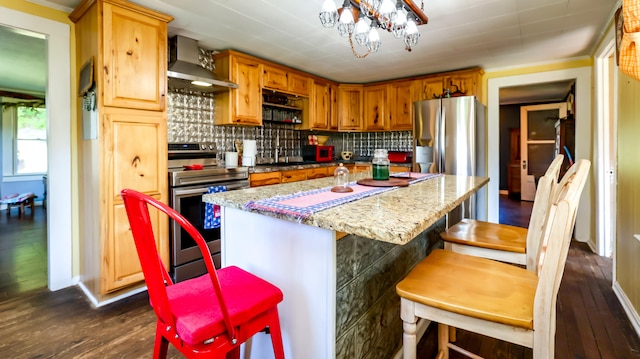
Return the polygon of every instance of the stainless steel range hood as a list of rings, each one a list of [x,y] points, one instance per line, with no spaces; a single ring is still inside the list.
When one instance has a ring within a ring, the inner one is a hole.
[[[237,84],[216,78],[212,72],[199,65],[198,56],[199,51],[197,41],[178,35],[169,39],[169,53],[168,80],[169,88],[177,88],[203,92],[219,93],[231,89],[238,88]],[[201,86],[192,83],[195,81],[210,85],[208,86]]]

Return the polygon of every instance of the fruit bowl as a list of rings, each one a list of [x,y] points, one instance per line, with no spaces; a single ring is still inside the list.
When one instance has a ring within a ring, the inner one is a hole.
[[[317,141],[318,145],[323,145],[328,141],[329,137],[330,136],[327,136],[317,135]]]

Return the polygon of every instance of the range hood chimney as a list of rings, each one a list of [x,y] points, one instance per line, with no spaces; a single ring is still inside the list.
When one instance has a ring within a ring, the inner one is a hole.
[[[238,85],[224,80],[217,79],[213,73],[199,65],[198,58],[199,51],[197,41],[178,35],[169,39],[169,64],[167,74],[170,88],[179,88],[202,92],[217,93],[227,91],[233,88],[238,88]],[[192,83],[195,81],[200,82],[210,86],[201,86]]]

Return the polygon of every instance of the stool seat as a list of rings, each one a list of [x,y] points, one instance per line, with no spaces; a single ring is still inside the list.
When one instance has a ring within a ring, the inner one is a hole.
[[[454,243],[470,245],[490,249],[521,253],[526,253],[526,242],[528,230],[525,228],[509,225],[480,221],[469,219],[464,219],[459,222],[440,235],[443,240]]]
[[[467,316],[527,329],[533,329],[533,307],[538,278],[534,272],[508,264],[440,249],[436,249],[413,269],[397,286],[397,293],[403,298],[432,307]]]

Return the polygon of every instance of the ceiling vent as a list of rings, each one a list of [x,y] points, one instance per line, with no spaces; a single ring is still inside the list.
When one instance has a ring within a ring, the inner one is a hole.
[[[239,88],[237,84],[216,78],[214,73],[199,65],[198,58],[199,51],[197,43],[198,41],[177,35],[169,39],[169,64],[167,73],[169,82],[169,88],[174,88],[185,89],[202,92],[217,93],[227,91],[231,89]]]

